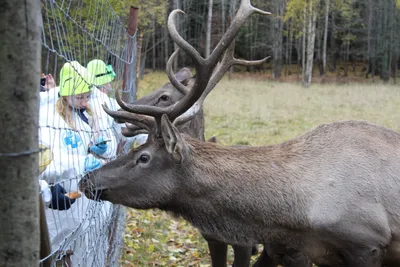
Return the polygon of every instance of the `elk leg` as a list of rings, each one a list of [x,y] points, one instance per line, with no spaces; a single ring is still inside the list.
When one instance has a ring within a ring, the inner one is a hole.
[[[253,267],[274,267],[278,266],[279,263],[275,261],[276,260],[271,257],[270,257],[265,249],[264,248],[262,252],[260,255],[257,260],[252,266]]]
[[[251,259],[253,247],[248,246],[232,245],[234,252],[234,262],[232,266],[233,267],[249,267]]]
[[[345,266],[354,267],[381,267],[382,253],[379,249],[374,248],[372,249],[365,249],[358,251],[347,251],[345,255],[342,256],[344,256]]]
[[[257,255],[259,251],[258,250],[258,245],[253,245],[252,248],[251,254],[253,255]]]
[[[206,240],[208,244],[209,249],[211,258],[212,267],[226,267],[227,265],[227,244],[212,239],[203,235],[203,236]]]
[[[257,260],[253,267],[275,267],[279,266],[290,267],[312,267],[312,263],[309,261],[307,256],[298,250],[292,249],[283,245],[277,244],[272,245],[270,244],[265,244],[262,252],[260,256]]]
[[[309,261],[307,256],[302,253],[298,251],[291,251],[291,252],[284,255],[282,255],[282,259],[283,265],[285,267],[312,267],[312,263]]]

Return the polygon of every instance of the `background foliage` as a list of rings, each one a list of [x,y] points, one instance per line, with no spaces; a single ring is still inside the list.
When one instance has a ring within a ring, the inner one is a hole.
[[[400,0],[377,1],[373,0],[252,0],[253,6],[272,12],[270,16],[253,15],[239,33],[237,38],[236,53],[238,58],[255,59],[271,56],[271,60],[262,66],[234,69],[238,71],[260,71],[276,80],[295,74],[297,79],[304,80],[314,72],[314,77],[321,77],[332,74],[338,77],[347,77],[350,71],[360,67],[356,76],[366,78],[378,76],[385,81],[396,80],[400,63]],[[186,14],[180,16],[177,22],[179,33],[203,55],[206,47],[206,34],[211,36],[211,50],[216,44],[229,25],[229,21],[234,15],[241,0],[213,0],[213,6],[211,31],[207,31],[206,26],[208,1],[180,0],[133,0],[107,0],[102,5],[110,5],[119,17],[123,25],[128,26],[129,6],[139,7],[138,28],[138,35],[141,42],[141,62],[140,71],[142,76],[145,69],[164,69],[167,60],[175,48],[166,28],[167,15],[175,8],[183,9]],[[87,29],[95,28],[91,21],[101,22],[105,19],[102,15],[101,8],[92,8],[90,0],[79,1],[73,0],[70,8],[75,8],[77,14],[73,17],[78,21],[88,21]],[[80,51],[84,44],[89,50],[93,40],[81,40],[73,29],[74,25],[66,25],[68,32],[64,41],[71,51]],[[186,66],[192,62],[181,52],[176,68]],[[84,63],[83,53],[74,55],[74,59]],[[48,18],[61,17],[64,14],[49,14]],[[310,55],[312,60],[311,66],[305,61]],[[99,36],[103,33],[94,31],[93,36]],[[87,20],[95,15],[96,20]],[[105,54],[105,58],[112,57]]]
[[[310,12],[310,7],[316,11],[315,28],[315,43],[312,51],[315,63],[321,75],[325,74],[322,69],[324,39],[325,31],[327,38],[326,50],[327,64],[327,71],[333,72],[338,76],[348,76],[348,70],[358,65],[363,66],[358,76],[377,75],[385,81],[395,77],[400,64],[400,5],[399,0],[387,0],[383,1],[365,0],[252,0],[253,5],[259,8],[273,12],[269,17],[254,15],[240,32],[238,37],[236,50],[237,56],[249,59],[257,59],[272,55],[271,61],[263,66],[261,70],[273,73],[272,77],[278,79],[283,75],[300,74],[302,55],[305,48],[302,38],[307,38],[307,34]],[[204,52],[208,1],[178,0],[161,1],[157,0],[141,1],[137,0],[132,3],[139,8],[139,31],[143,37],[143,45],[142,50],[145,60],[145,67],[155,69],[164,69],[166,60],[173,50],[173,44],[166,31],[166,22],[167,16],[172,9],[179,8],[185,11],[186,15],[181,17],[178,22],[181,34],[197,49],[202,53]],[[240,0],[214,0],[211,37],[211,48],[215,45],[229,24],[229,18],[233,16],[239,4]],[[126,18],[132,1],[122,0],[110,0],[111,4],[122,18]],[[182,53],[179,60],[181,67],[191,63]],[[295,64],[299,66],[293,73],[286,70],[286,66]],[[260,70],[255,68],[245,70]],[[328,12],[324,11],[328,5]]]

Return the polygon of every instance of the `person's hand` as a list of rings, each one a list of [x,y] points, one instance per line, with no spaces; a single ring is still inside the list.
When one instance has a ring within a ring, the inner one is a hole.
[[[105,153],[107,150],[107,141],[104,140],[104,137],[99,137],[96,142],[96,143],[92,145],[89,147],[89,151],[97,155],[101,155]]]
[[[47,90],[49,90],[55,87],[56,87],[55,81],[52,75],[53,74],[50,74],[46,75],[42,73],[42,78],[46,78],[46,81],[44,87]]]
[[[101,162],[92,155],[88,155],[85,159],[84,166],[86,172],[89,172],[94,170],[100,167],[101,167]]]
[[[64,188],[61,185],[58,184],[50,186],[50,190],[52,195],[51,204],[50,202],[49,208],[57,210],[68,210],[75,201],[75,199],[71,199],[65,195],[67,193]]]

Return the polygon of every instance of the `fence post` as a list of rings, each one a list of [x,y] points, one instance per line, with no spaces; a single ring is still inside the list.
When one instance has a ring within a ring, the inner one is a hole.
[[[1,2],[0,15],[0,74],[0,167],[1,171],[0,188],[0,198],[1,206],[0,219],[1,223],[0,238],[0,266],[39,266],[39,210],[38,155],[39,151],[38,134],[39,103],[41,36],[40,26],[41,8],[41,1],[5,0]]]
[[[39,205],[40,225],[40,259],[44,259],[50,255],[51,251],[51,247],[49,235],[46,218],[45,215],[45,210],[44,205],[41,194],[38,194],[40,207]],[[52,258],[50,257],[45,260],[43,260],[41,267],[50,267],[51,265]]]
[[[133,87],[136,86],[136,81],[131,80],[136,79],[136,75],[132,75],[135,70],[136,72],[135,47],[134,43],[136,39],[131,37],[136,33],[137,29],[137,24],[139,7],[130,6],[130,12],[128,26],[127,30],[129,35],[128,37],[127,56],[126,60],[128,62],[132,61],[132,64],[125,63],[124,71],[123,76],[123,88],[122,99],[126,102],[131,103],[135,100],[136,94],[136,88]]]

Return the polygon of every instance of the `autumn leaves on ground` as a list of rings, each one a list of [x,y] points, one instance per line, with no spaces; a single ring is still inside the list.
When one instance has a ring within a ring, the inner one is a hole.
[[[300,83],[279,83],[260,78],[258,79],[234,76],[232,80],[224,79],[205,100],[206,138],[216,136],[222,145],[265,145],[279,143],[304,133],[321,124],[341,120],[357,119],[379,124],[400,132],[400,91],[398,85],[384,84],[378,81],[374,83],[352,84],[314,84],[308,89],[302,88]],[[126,228],[124,235],[125,246],[122,251],[121,266],[211,266],[206,243],[197,230],[180,218],[174,218],[166,213],[156,210],[142,211],[129,209]],[[157,88],[167,81],[165,74],[156,72],[146,75],[139,85],[139,97],[144,95]],[[229,250],[229,259],[232,264],[232,251]]]

